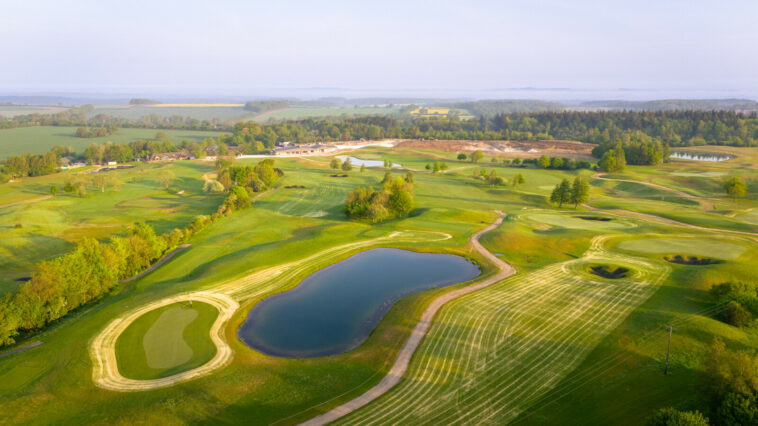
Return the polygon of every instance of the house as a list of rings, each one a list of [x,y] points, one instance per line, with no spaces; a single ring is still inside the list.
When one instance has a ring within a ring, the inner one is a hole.
[[[115,161],[110,161],[106,164],[109,166],[117,166],[117,162]]]

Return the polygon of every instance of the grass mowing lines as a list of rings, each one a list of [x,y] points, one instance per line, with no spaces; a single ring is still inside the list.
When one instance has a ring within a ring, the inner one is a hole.
[[[710,256],[732,260],[736,259],[746,251],[746,247],[737,244],[716,240],[712,238],[707,239],[701,238],[647,238],[645,239],[637,239],[622,241],[616,246],[620,249],[644,253],[659,254],[679,254],[699,256]]]
[[[447,424],[493,421],[500,423],[514,419],[532,401],[545,393],[578,364],[600,340],[616,326],[629,312],[649,297],[668,273],[669,269],[665,264],[604,252],[601,247],[605,237],[595,239],[583,258],[551,265],[529,274],[514,277],[452,302],[444,308],[414,358],[406,379],[390,392],[372,404],[343,419],[348,424],[403,423]],[[638,272],[616,280],[592,279],[575,271],[586,269],[589,263],[629,264]]]

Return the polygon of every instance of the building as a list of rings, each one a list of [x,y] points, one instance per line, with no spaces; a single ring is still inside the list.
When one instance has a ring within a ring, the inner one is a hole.
[[[323,154],[333,152],[337,150],[337,147],[332,145],[316,144],[314,145],[305,145],[295,146],[297,145],[277,148],[273,150],[273,154],[277,156],[299,156],[306,155]]]

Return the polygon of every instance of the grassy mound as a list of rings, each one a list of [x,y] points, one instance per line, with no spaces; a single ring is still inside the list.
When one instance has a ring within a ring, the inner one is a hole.
[[[618,248],[626,250],[644,253],[659,254],[680,253],[684,255],[703,256],[709,256],[714,253],[718,253],[720,257],[731,260],[737,258],[743,254],[747,249],[743,246],[718,239],[688,238],[651,238],[647,239],[641,239],[629,240],[619,243]]]
[[[119,370],[124,377],[135,379],[155,379],[169,376],[198,367],[211,359],[216,354],[216,348],[210,338],[209,331],[218,314],[218,309],[208,304],[195,302],[192,307],[184,302],[168,305],[147,313],[133,322],[116,341],[116,352]]]
[[[723,261],[706,257],[690,256],[683,256],[678,254],[676,255],[664,256],[664,260],[673,263],[685,265],[707,265],[723,263]]]
[[[627,277],[629,275],[630,269],[624,267],[612,265],[600,264],[602,265],[588,265],[588,272],[595,275],[608,279],[618,279]]]

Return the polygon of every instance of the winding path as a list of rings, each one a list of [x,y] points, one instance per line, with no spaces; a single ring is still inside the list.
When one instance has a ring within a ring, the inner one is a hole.
[[[356,398],[308,421],[301,424],[304,426],[311,426],[324,425],[334,421],[364,406],[390,390],[400,381],[408,368],[411,358],[427,332],[436,314],[444,304],[463,295],[468,294],[503,280],[517,272],[512,266],[498,258],[487,250],[480,244],[479,239],[483,234],[497,228],[502,222],[506,215],[498,211],[500,216],[493,224],[475,234],[471,239],[472,246],[481,254],[496,265],[500,269],[499,273],[476,284],[472,285],[446,293],[434,299],[424,312],[412,332],[410,336],[398,354],[392,367],[386,376],[375,386]]]
[[[170,386],[206,375],[228,364],[233,357],[233,353],[223,333],[224,326],[239,307],[239,302],[270,294],[314,264],[327,262],[365,247],[376,246],[393,240],[430,242],[450,239],[451,235],[441,232],[408,230],[410,231],[397,231],[385,236],[372,239],[354,242],[326,249],[302,259],[256,271],[248,275],[217,284],[202,291],[181,294],[163,299],[138,307],[111,321],[90,343],[90,356],[93,362],[92,380],[95,384],[104,389],[116,391],[142,391]],[[119,337],[133,321],[151,310],[170,304],[190,300],[203,302],[213,305],[219,310],[219,314],[210,331],[210,336],[217,349],[217,353],[211,361],[197,368],[164,378],[151,380],[137,380],[124,377],[119,373],[116,352],[116,343]]]

